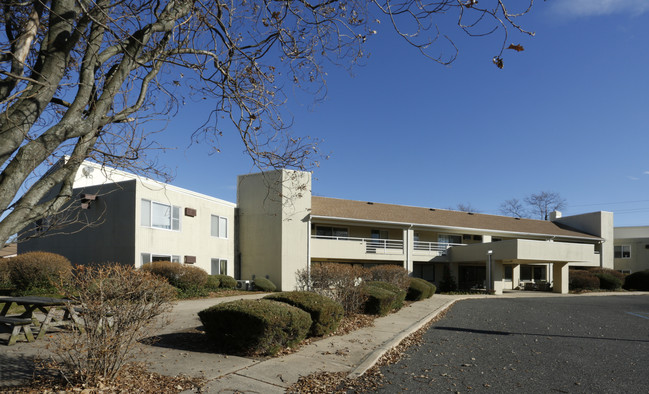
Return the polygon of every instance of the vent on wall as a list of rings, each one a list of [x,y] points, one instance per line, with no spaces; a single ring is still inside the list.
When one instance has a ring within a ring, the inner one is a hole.
[[[95,201],[97,199],[97,195],[93,194],[82,194],[80,195],[81,203],[81,208],[84,209],[89,209],[91,201]]]
[[[184,256],[184,263],[187,264],[192,264],[196,263],[196,256],[186,256],[188,255]]]
[[[195,209],[186,207],[185,210],[185,216],[191,217],[195,217],[197,214],[197,210]]]

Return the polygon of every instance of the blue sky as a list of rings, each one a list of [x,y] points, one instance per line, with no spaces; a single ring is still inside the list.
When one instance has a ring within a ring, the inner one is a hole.
[[[460,50],[458,59],[450,66],[442,66],[427,59],[398,39],[385,25],[367,44],[371,57],[366,65],[354,69],[353,76],[343,69],[328,67],[328,94],[325,101],[314,105],[302,95],[290,95],[287,105],[294,118],[293,133],[322,138],[321,151],[331,157],[314,170],[313,194],[322,196],[442,208],[468,203],[483,213],[497,214],[501,202],[541,191],[557,191],[568,201],[564,215],[603,210],[615,212],[615,226],[649,225],[649,54],[646,39],[649,35],[649,2],[645,0],[552,0],[536,3],[532,13],[521,22],[537,34],[533,39],[520,35],[511,35],[509,42],[524,45],[524,52],[506,51],[504,69],[499,70],[491,62],[503,37],[469,38],[454,30],[451,35]],[[182,109],[158,139],[171,150],[159,154],[159,159],[176,173],[172,184],[236,202],[236,175],[254,171],[236,135],[227,133],[220,141],[221,153],[210,155],[207,145],[189,145],[189,134],[198,127],[210,103],[196,103]]]

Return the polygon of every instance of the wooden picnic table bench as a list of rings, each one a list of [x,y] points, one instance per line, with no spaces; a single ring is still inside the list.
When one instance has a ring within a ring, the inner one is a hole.
[[[29,337],[25,329],[28,326],[23,322],[27,320],[31,321],[30,330],[32,326],[36,327],[40,326],[36,339],[41,339],[45,334],[49,327],[57,327],[72,324],[76,325],[78,329],[83,330],[83,327],[78,316],[72,304],[71,300],[48,297],[27,296],[25,297],[4,297],[0,298],[0,303],[4,303],[4,307],[0,311],[0,316],[6,319],[23,319],[19,321],[15,320],[11,323],[4,323],[8,325],[12,324],[15,332],[16,327],[22,326],[25,332],[25,336],[29,342]],[[7,314],[13,304],[22,306],[26,311],[17,316],[7,317]],[[45,316],[42,322],[33,314],[38,311],[42,312]],[[60,308],[64,310],[64,314],[62,318],[56,318],[56,311]]]
[[[20,331],[24,331],[24,337],[28,342],[32,342],[35,340],[31,329],[32,323],[32,319],[28,318],[24,318],[9,316],[0,316],[0,325],[7,326],[11,328],[11,334],[7,344],[9,346],[14,345],[18,339],[22,339],[23,336],[21,336]]]

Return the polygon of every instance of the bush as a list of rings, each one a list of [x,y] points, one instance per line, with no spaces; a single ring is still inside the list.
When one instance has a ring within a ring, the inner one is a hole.
[[[285,303],[262,299],[263,300],[238,300],[213,306],[198,313],[200,319],[208,334],[222,350],[239,354],[250,355],[256,354],[265,355],[271,355],[286,347],[291,347],[297,344],[305,338],[312,324],[309,313]]]
[[[436,290],[435,286],[429,282],[423,279],[419,278],[412,278],[407,292],[406,299],[410,301],[419,301],[428,298],[432,297]]]
[[[207,291],[205,287],[209,276],[205,270],[195,266],[167,261],[157,261],[151,263],[143,264],[142,269],[164,278],[173,286],[178,289],[178,296],[183,298],[188,297],[202,296],[206,295]]]
[[[297,271],[297,286],[298,290],[310,290],[319,294],[333,299],[343,305],[346,315],[362,312],[367,295],[362,292],[360,285],[368,275],[367,270],[361,267],[348,264],[318,263],[311,264],[310,273],[305,269]]]
[[[145,270],[136,270],[130,266],[114,265],[88,267],[78,266],[69,279],[59,287],[65,297],[84,306],[78,314],[85,329],[83,333],[74,332],[58,334],[53,342],[55,358],[60,371],[67,381],[93,385],[112,381],[127,362],[131,360],[138,340],[151,335],[149,326],[157,315],[169,310],[176,291],[165,280]]]
[[[599,279],[600,283],[600,289],[610,290],[614,290],[622,288],[622,281],[615,276],[605,273],[593,273]]]
[[[236,280],[232,277],[227,275],[211,275],[216,278],[220,281],[220,288],[231,289],[235,289],[237,285],[237,284]]]
[[[393,305],[397,302],[397,294],[391,291],[375,286],[367,285],[362,287],[362,291],[367,297],[364,307],[364,313],[372,315],[385,316],[393,309]]]
[[[253,280],[254,289],[259,290],[259,291],[272,292],[276,290],[276,287],[274,283],[268,279],[264,278],[257,278]]]
[[[45,252],[28,252],[9,259],[8,264],[10,281],[17,293],[24,294],[53,293],[57,291],[56,285],[70,277],[72,270],[72,266],[69,260],[61,255]]]
[[[626,276],[624,284],[624,289],[628,290],[649,291],[649,270],[635,272]]]
[[[10,272],[8,263],[8,259],[4,258],[0,258],[0,289],[5,289],[13,287],[11,283],[10,276]]]
[[[615,277],[620,280],[621,283],[623,283],[626,276],[627,275],[616,270],[612,269],[596,267],[592,267],[594,268],[589,268],[588,271],[593,273],[594,274],[607,274]]]
[[[584,270],[569,270],[569,290],[592,290],[600,288],[600,282],[599,278],[592,273],[588,271]]]
[[[344,314],[344,310],[341,304],[327,297],[312,292],[302,291],[295,291],[291,292],[283,292],[265,296],[264,298],[280,302],[283,302],[296,307],[310,314],[312,320],[312,324],[309,332],[309,336],[322,336],[335,331]]]
[[[206,282],[205,289],[208,291],[217,291],[219,288],[221,283],[219,279],[219,278],[214,275],[209,275]]]
[[[369,281],[364,284],[367,286],[373,286],[381,288],[392,292],[396,294],[396,297],[392,306],[392,309],[397,310],[401,309],[406,296],[406,291],[391,283],[379,281]]]
[[[406,269],[401,266],[393,265],[378,265],[369,269],[369,280],[376,281],[387,282],[392,284],[403,290],[407,289],[411,280]]]

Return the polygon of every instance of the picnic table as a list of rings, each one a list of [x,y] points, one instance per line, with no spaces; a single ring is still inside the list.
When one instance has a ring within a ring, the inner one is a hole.
[[[13,328],[12,336],[9,341],[9,345],[14,344],[21,328],[28,342],[34,341],[31,332],[32,327],[39,327],[37,335],[35,339],[41,339],[45,334],[48,328],[74,324],[81,330],[83,330],[81,322],[71,300],[48,297],[27,296],[25,297],[0,297],[0,303],[4,303],[4,307],[0,311],[0,323],[14,327]],[[22,314],[14,316],[6,316],[13,304],[22,306],[25,310]],[[40,321],[35,312],[43,312],[44,318]],[[60,315],[59,311],[63,311],[63,316]]]

